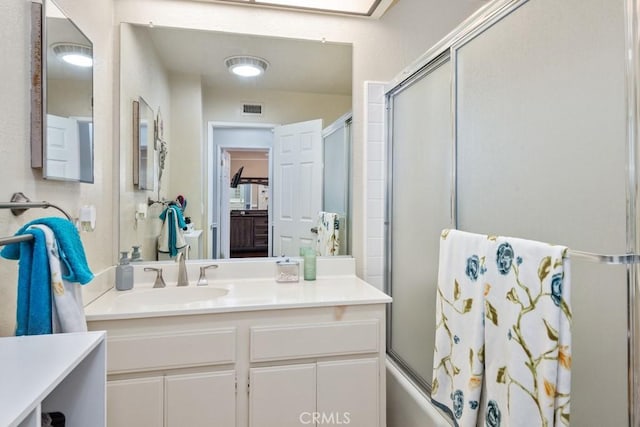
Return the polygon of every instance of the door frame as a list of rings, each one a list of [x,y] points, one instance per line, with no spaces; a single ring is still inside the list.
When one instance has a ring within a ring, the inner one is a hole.
[[[221,144],[216,148],[216,141],[214,141],[213,132],[215,128],[261,129],[273,130],[279,124],[267,123],[208,121],[207,126],[207,164],[206,177],[204,189],[207,209],[206,215],[208,224],[205,237],[208,258],[219,258],[221,251],[221,235],[220,231],[221,219],[220,201],[221,189],[221,180],[222,170],[218,167],[214,176],[214,165],[219,165],[222,158],[222,152],[237,149],[260,150],[268,150],[269,160],[269,179],[271,183],[273,173],[272,168],[272,147],[248,143],[241,145],[233,145]],[[269,254],[271,254],[272,241],[271,224],[271,217],[273,197],[271,184],[269,190],[268,210],[269,214]],[[217,196],[213,198],[212,191],[215,187]]]

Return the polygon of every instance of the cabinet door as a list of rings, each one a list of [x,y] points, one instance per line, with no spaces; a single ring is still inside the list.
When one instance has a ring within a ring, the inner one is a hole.
[[[236,425],[236,414],[235,371],[223,371],[223,372],[176,375],[170,375],[165,378],[167,427],[184,427],[217,426],[232,427]]]
[[[259,368],[250,368],[249,418],[251,427],[299,427],[303,425],[315,425],[310,422],[316,407],[316,386],[315,382],[316,364],[303,364],[299,365],[293,365]]]
[[[163,427],[163,377],[153,377],[151,378],[109,381],[107,383],[107,426],[112,427],[128,427],[132,426]]]
[[[379,373],[378,358],[324,362],[317,363],[317,412],[325,423],[372,427],[380,426],[379,413]]]
[[[230,241],[230,245],[231,249],[249,249],[253,248],[253,218],[248,216],[231,216]]]

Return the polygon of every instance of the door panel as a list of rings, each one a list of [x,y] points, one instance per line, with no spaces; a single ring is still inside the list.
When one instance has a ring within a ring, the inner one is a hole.
[[[250,368],[249,427],[298,427],[304,423],[300,420],[305,420],[311,418],[306,414],[313,414],[316,410],[316,364],[303,364],[273,367],[257,368]]]
[[[300,246],[311,246],[314,241],[314,236],[310,230],[316,224],[318,212],[322,209],[322,119],[275,127],[273,192],[274,202],[274,242],[273,255],[283,255],[298,256]]]

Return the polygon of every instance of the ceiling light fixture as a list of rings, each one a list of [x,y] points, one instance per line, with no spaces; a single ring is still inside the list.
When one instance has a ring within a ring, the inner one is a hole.
[[[73,43],[68,43],[59,43],[52,45],[52,49],[56,56],[62,60],[70,64],[81,67],[92,67],[93,61],[92,49],[89,47],[84,45]]]
[[[234,56],[225,59],[225,64],[230,72],[236,75],[244,77],[253,77],[258,76],[264,73],[269,65],[267,61],[261,58],[253,56]]]

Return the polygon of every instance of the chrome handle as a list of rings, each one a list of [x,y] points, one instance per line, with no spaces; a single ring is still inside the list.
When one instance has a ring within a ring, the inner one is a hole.
[[[153,288],[162,288],[166,287],[166,284],[163,278],[162,273],[162,268],[157,268],[145,267],[144,270],[145,272],[154,271],[157,273]]]
[[[219,267],[216,263],[211,265],[203,266],[200,267],[200,273],[199,278],[197,282],[197,286],[207,286],[208,282],[206,276],[206,270],[212,268],[216,269]]]

